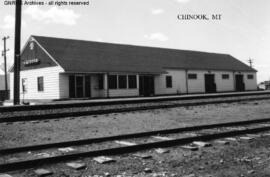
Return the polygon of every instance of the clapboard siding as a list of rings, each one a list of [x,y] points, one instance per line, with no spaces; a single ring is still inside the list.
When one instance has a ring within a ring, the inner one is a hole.
[[[216,71],[212,73],[215,74],[215,80],[217,92],[225,92],[234,91],[234,76],[233,72],[225,71]],[[224,74],[228,74],[229,76],[229,78],[227,79],[222,79],[222,75]]]
[[[119,97],[134,96],[139,96],[139,90],[137,89],[110,89],[109,92],[109,96],[112,97]]]
[[[159,95],[164,94],[182,94],[187,92],[186,87],[186,81],[185,83],[186,77],[185,70],[166,70],[167,74],[165,74],[159,75],[155,77],[155,94]],[[166,76],[171,76],[172,78],[172,88],[167,88],[166,85]]]
[[[188,70],[187,73],[190,74],[197,74],[197,79],[187,79],[187,82],[186,79],[186,71],[184,70],[166,70],[167,74],[163,74],[156,76],[155,77],[155,94],[159,95],[160,94],[178,94],[187,93],[187,84],[188,86],[188,93],[204,93],[205,91],[205,74],[214,74],[217,92],[226,92],[235,91],[235,80],[234,78],[235,76],[233,71],[213,71],[204,70],[206,71],[200,70]],[[246,90],[256,90],[257,88],[256,72],[241,72],[244,76],[244,81],[246,88]],[[166,76],[172,76],[172,88],[166,88]],[[230,78],[226,79],[222,79],[222,74],[228,74]],[[254,79],[247,79],[247,74],[252,74],[254,75]]]
[[[257,90],[257,78],[256,73],[252,72],[243,72],[244,77],[245,89],[248,91],[253,90]],[[249,74],[251,74],[255,77],[253,79],[249,79],[247,78]]]
[[[65,74],[60,74],[59,77],[59,89],[60,99],[64,99],[69,98],[69,76]]]
[[[20,88],[20,98],[23,99],[59,99],[60,97],[60,80],[59,73],[64,71],[61,67],[49,67],[47,68],[35,69],[31,70],[21,71]],[[40,92],[38,92],[37,85],[37,78],[40,77],[44,77],[44,91]],[[22,81],[23,77],[27,79],[27,92],[23,94],[22,89]],[[10,82],[11,87],[13,87],[13,72],[11,78],[11,84]],[[13,89],[12,89],[11,94],[11,98],[13,98]]]

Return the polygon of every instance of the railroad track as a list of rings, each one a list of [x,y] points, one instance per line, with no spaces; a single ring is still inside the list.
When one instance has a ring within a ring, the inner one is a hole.
[[[270,118],[268,119],[259,119],[255,120],[234,122],[218,124],[194,126],[195,127],[189,127],[155,131],[115,136],[90,139],[65,142],[38,145],[12,148],[0,150],[1,157],[0,160],[0,173],[17,170],[37,167],[45,164],[45,165],[67,161],[76,160],[80,158],[117,155],[136,152],[156,148],[164,148],[174,146],[185,145],[194,143],[194,141],[205,142],[223,138],[243,135],[248,134],[254,134],[267,131],[270,131]],[[74,149],[70,152],[65,152],[67,153],[60,152],[59,148],[63,148]],[[42,157],[36,155],[43,154],[46,153],[50,156]],[[193,144],[192,148],[196,148]],[[18,160],[14,161],[14,157]],[[11,161],[11,156],[13,160]]]
[[[33,121],[64,118],[73,117],[95,115],[101,115],[105,114],[118,113],[139,111],[148,110],[169,108],[189,106],[196,106],[210,104],[231,103],[243,101],[252,101],[257,100],[270,99],[270,92],[257,92],[255,95],[254,93],[236,94],[232,95],[228,94],[220,96],[215,95],[209,96],[200,96],[201,99],[197,101],[194,101],[195,98],[199,99],[200,98],[194,97],[192,102],[171,102],[174,100],[183,100],[185,99],[175,98],[176,97],[170,98],[157,99],[137,100],[132,100],[116,102],[103,102],[101,103],[107,105],[107,107],[94,106],[101,104],[100,102],[96,103],[81,103],[60,105],[61,106],[65,106],[60,108],[59,105],[47,105],[26,106],[6,107],[0,108],[0,112],[4,111],[0,117],[0,123],[8,123],[24,121]],[[90,108],[89,107],[94,109],[71,110],[65,108],[73,105],[73,109],[79,106]],[[261,97],[242,97],[245,96],[251,96],[258,95]],[[58,109],[63,109],[59,112],[53,112]],[[50,112],[43,112],[46,108]],[[205,100],[209,98],[210,96],[213,100]],[[9,111],[13,114],[10,116],[8,115]],[[28,114],[22,114],[19,112],[25,112]],[[228,98],[225,100],[219,98]],[[9,116],[2,116],[6,114]],[[187,99],[191,99],[189,96]],[[40,108],[40,110],[37,109]]]
[[[253,91],[251,92],[241,92],[239,93],[235,92],[229,93],[211,94],[207,94],[198,96],[194,95],[196,96],[189,95],[185,97],[178,96],[156,97],[149,97],[137,98],[125,99],[125,98],[118,100],[111,100],[109,99],[105,101],[88,102],[86,101],[70,103],[57,103],[57,102],[49,104],[33,105],[26,105],[12,106],[0,107],[0,112],[4,112],[25,111],[37,110],[58,109],[66,108],[83,107],[90,107],[95,106],[114,105],[132,104],[143,103],[149,103],[165,101],[171,101],[186,100],[203,99],[216,98],[237,97],[244,96],[265,95],[270,95],[270,91]]]

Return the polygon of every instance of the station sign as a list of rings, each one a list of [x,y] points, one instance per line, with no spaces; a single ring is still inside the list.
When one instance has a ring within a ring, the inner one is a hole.
[[[31,66],[40,64],[40,60],[36,58],[35,59],[31,59],[23,61],[24,66]]]

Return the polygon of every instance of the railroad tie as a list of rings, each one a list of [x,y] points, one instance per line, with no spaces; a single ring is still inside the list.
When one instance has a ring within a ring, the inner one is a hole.
[[[115,162],[115,160],[109,157],[103,156],[98,156],[100,157],[93,158],[93,160],[101,164],[109,163],[114,162]]]
[[[115,143],[127,146],[133,146],[138,145],[136,143],[124,141],[115,141]]]

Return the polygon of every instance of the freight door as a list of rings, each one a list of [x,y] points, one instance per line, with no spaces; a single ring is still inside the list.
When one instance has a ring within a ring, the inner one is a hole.
[[[153,96],[154,94],[154,76],[139,76],[139,94],[142,96]]]
[[[205,92],[208,93],[215,93],[216,91],[215,75],[213,74],[205,74]]]
[[[235,76],[235,87],[236,91],[245,91],[245,85],[243,79],[243,75],[239,74],[238,74],[236,75]]]

